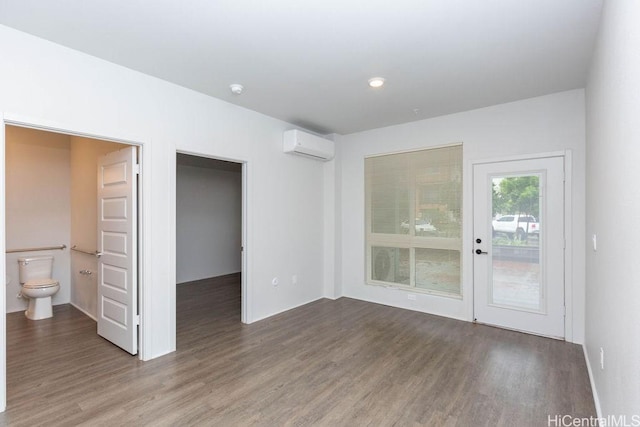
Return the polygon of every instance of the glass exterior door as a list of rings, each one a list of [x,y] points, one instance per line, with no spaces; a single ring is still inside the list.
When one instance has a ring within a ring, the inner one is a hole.
[[[563,157],[548,158],[474,165],[474,318],[480,322],[547,336],[564,337],[564,186]]]

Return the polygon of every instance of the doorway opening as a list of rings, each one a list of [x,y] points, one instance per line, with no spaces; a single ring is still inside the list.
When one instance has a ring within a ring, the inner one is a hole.
[[[189,336],[195,337],[190,328],[195,324],[204,324],[219,316],[239,322],[244,321],[244,256],[243,252],[244,230],[244,163],[218,159],[177,152],[176,166],[176,346],[178,350],[189,342]]]
[[[7,286],[6,313],[24,311],[34,299],[25,297],[19,274],[19,262],[44,256],[52,257],[53,267],[51,278],[59,282],[60,288],[51,298],[51,305],[70,304],[98,323],[98,334],[132,354],[137,354],[138,234],[138,177],[137,171],[139,148],[134,145],[27,127],[7,125],[5,129],[5,234]]]
[[[93,329],[92,343],[127,360],[126,354],[106,341],[112,342],[132,354],[138,354],[138,309],[137,302],[140,280],[137,266],[139,262],[138,235],[140,194],[137,189],[142,176],[138,174],[142,147],[120,140],[109,140],[22,123],[4,122],[5,173],[5,269],[7,282],[5,299],[7,330],[7,393],[10,398],[21,393],[14,385],[25,383],[24,378],[13,380],[25,367],[19,364],[26,349],[19,350],[23,344],[28,349],[44,346],[54,352],[49,333],[63,327],[67,335],[65,339],[81,345]],[[36,320],[23,314],[32,299],[22,296],[18,259],[26,260],[45,256],[53,259],[52,280],[59,282],[59,289],[51,298],[53,317]],[[124,346],[101,329],[101,324],[109,327],[120,321],[127,330],[129,346]],[[100,183],[103,190],[109,191],[113,183],[127,181],[129,198],[112,196],[100,198]],[[124,231],[104,229],[105,219],[130,224]],[[131,159],[127,168],[112,160],[126,151]],[[114,296],[123,286],[127,288],[129,301],[118,302]],[[112,261],[115,257],[128,260],[128,272]],[[64,367],[47,363],[47,369],[64,371]],[[128,241],[124,247],[117,247],[121,241]],[[103,292],[100,287],[114,288]],[[127,210],[119,209],[126,204]]]

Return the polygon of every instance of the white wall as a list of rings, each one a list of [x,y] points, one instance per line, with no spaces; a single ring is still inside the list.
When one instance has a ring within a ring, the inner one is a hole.
[[[17,259],[20,257],[50,255],[54,256],[54,264],[53,277],[60,282],[60,289],[52,300],[54,305],[68,303],[70,299],[70,258],[69,253],[70,217],[70,144],[68,136],[16,127],[6,127],[6,201],[6,249],[12,249],[49,246],[68,245],[66,250],[13,253],[6,255],[6,266],[11,282],[6,289],[6,312],[24,311],[28,303],[28,299],[16,297],[20,290]]]
[[[0,25],[0,38],[3,42],[0,58],[0,112],[7,118],[103,137],[142,143],[143,240],[144,244],[141,266],[144,282],[141,302],[141,346],[144,360],[175,350],[175,307],[171,304],[175,296],[176,262],[175,239],[175,175],[176,151],[247,162],[247,251],[248,321],[254,321],[322,297],[323,293],[323,163],[282,154],[282,132],[293,127],[283,122],[80,53]],[[272,277],[280,277],[279,287],[271,286]],[[298,285],[291,284],[292,274],[298,274]]]
[[[341,215],[341,223],[336,240],[340,246],[336,251],[341,252],[341,277],[337,285],[345,296],[467,320],[472,320],[472,260],[471,255],[472,207],[471,165],[472,161],[571,149],[573,164],[573,219],[567,226],[573,237],[570,245],[573,250],[573,262],[566,267],[573,270],[572,327],[568,338],[581,343],[584,338],[584,154],[585,149],[584,90],[575,90],[451,115],[339,137],[341,162],[339,176],[341,191],[338,202]],[[407,291],[389,289],[365,284],[364,167],[364,156],[449,144],[463,142],[464,171],[463,182],[463,300],[419,294],[416,301],[407,301]]]
[[[71,246],[75,245],[80,249],[91,252],[97,250],[97,193],[98,157],[124,147],[120,144],[75,136],[70,136],[71,150],[70,157],[71,195],[71,221],[70,238]],[[98,261],[96,257],[82,253],[71,251],[71,289],[70,302],[76,307],[95,319],[97,315],[97,271]],[[90,275],[80,274],[81,270],[91,271]]]
[[[177,283],[181,283],[233,273],[241,272],[242,190],[242,176],[240,170],[236,172],[212,168],[192,166],[177,164],[177,201],[177,243],[176,247],[177,267],[176,271]]]
[[[587,213],[586,232],[589,243],[586,253],[587,268],[586,349],[602,415],[628,416],[627,422],[631,422],[631,415],[640,415],[640,266],[638,260],[638,250],[640,239],[640,86],[640,1],[606,1],[604,5],[602,21],[587,88]],[[597,235],[597,252],[592,249],[590,239],[593,234]],[[600,348],[604,349],[604,371],[600,367]]]

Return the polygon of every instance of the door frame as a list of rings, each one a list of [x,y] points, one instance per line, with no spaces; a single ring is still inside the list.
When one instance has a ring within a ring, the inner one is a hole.
[[[565,334],[564,340],[568,342],[574,342],[573,325],[573,318],[574,314],[573,305],[574,300],[573,277],[573,233],[572,220],[573,216],[572,205],[572,178],[573,174],[572,165],[572,151],[568,149],[563,151],[548,152],[473,160],[469,161],[469,167],[467,170],[470,174],[471,196],[473,193],[473,170],[476,165],[493,163],[540,159],[552,157],[562,157],[564,161],[565,178],[564,181],[564,225],[565,239],[564,262],[564,284],[565,318],[564,326]],[[470,273],[471,291],[468,302],[469,306],[470,321],[474,319],[475,284],[473,281],[473,265]],[[469,242],[473,242],[474,234],[473,226],[470,226]],[[474,205],[471,197],[471,208],[470,210],[473,214]]]
[[[177,153],[198,157],[231,162],[241,164],[242,169],[241,174],[242,183],[241,184],[241,216],[241,248],[241,322],[247,324],[254,322],[251,306],[251,290],[250,281],[251,270],[249,269],[250,249],[248,216],[249,208],[249,188],[250,164],[248,160],[215,155],[196,151],[188,150],[176,149],[173,158],[173,163],[174,173],[170,175],[173,177],[171,197],[172,197],[172,205],[175,209],[171,212],[171,245],[173,253],[173,262],[170,267],[174,283],[177,283],[177,258],[176,254],[177,242],[177,205],[176,201],[177,195]],[[176,292],[176,286],[172,286],[171,297],[171,302],[175,316],[177,303]]]
[[[151,164],[151,154],[150,145],[144,139],[131,135],[115,136],[111,133],[85,129],[81,129],[75,126],[3,112],[0,112],[0,227],[0,233],[3,237],[0,241],[0,248],[4,254],[6,250],[6,194],[5,187],[6,163],[5,152],[6,147],[5,130],[7,125],[89,138],[135,146],[138,148],[139,163],[141,167],[138,189],[138,287],[138,313],[141,319],[138,331],[138,359],[147,361],[151,355],[147,355],[149,346],[145,345],[145,341],[150,338],[145,334],[145,326],[150,319],[145,318],[152,312],[144,309],[150,298],[145,298],[145,272],[151,270],[150,260],[146,255],[144,250],[145,246],[151,247],[151,233],[147,231],[151,222],[145,206],[150,206],[151,186],[150,180],[144,178],[144,166]],[[4,412],[6,408],[6,325],[6,292],[0,292],[0,309],[3,313],[0,317],[0,412]],[[6,257],[2,256],[0,262],[0,277],[6,277]]]

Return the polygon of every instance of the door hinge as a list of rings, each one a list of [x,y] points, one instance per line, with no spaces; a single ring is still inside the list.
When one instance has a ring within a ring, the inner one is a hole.
[[[140,315],[135,315],[134,317],[134,321],[135,325],[140,325]]]
[[[136,164],[135,166],[134,164],[133,170],[135,174],[140,174],[141,172],[141,166],[140,164]]]

